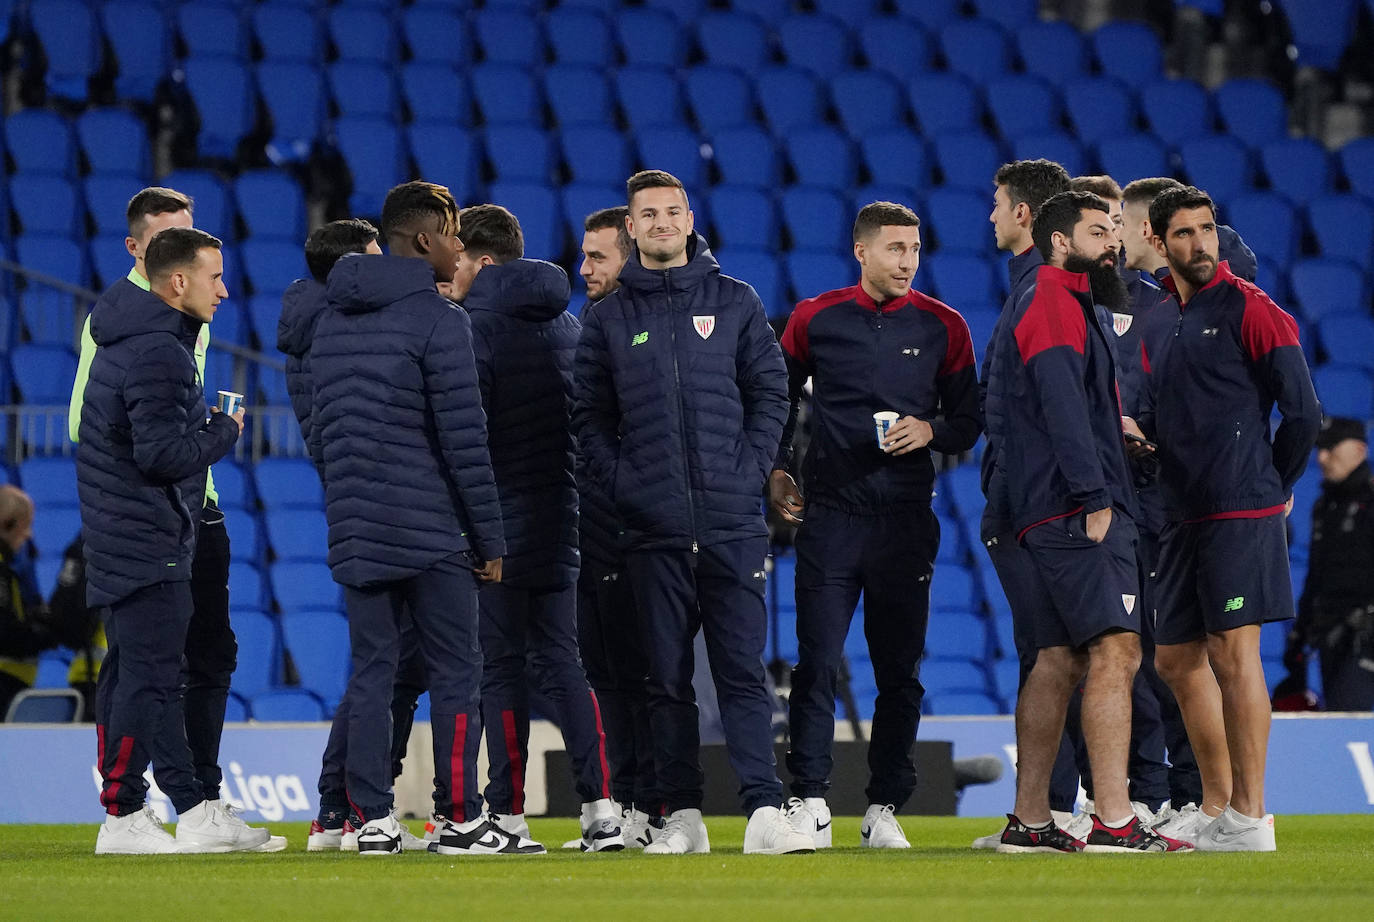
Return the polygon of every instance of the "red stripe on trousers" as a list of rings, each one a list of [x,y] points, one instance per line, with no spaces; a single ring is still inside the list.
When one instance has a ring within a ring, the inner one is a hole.
[[[454,820],[461,814],[464,822],[470,819],[465,812],[464,759],[467,725],[467,714],[456,714],[454,721],[454,741],[450,756],[450,795],[453,806]]]
[[[609,782],[609,770],[606,749],[606,743],[598,699],[594,690],[588,688],[594,712],[598,741],[598,752],[602,783],[601,798],[608,800],[611,796]]]
[[[122,782],[118,780],[127,770],[131,755],[134,739],[128,735],[120,738],[119,752],[109,778],[114,780],[109,783],[108,789],[102,796],[102,801],[105,803],[108,815],[118,816],[118,809],[117,796],[122,786]]]
[[[511,782],[512,794],[511,811],[514,815],[523,813],[524,787],[524,769],[519,746],[514,713],[510,710],[502,710],[502,719],[507,755],[511,765]]]
[[[98,753],[97,767],[103,782],[106,778],[105,769],[105,760],[106,756],[105,747],[105,726],[102,724],[96,724]]]
[[[362,825],[366,822],[366,818],[351,797],[349,793],[345,788],[345,796],[353,813],[356,814],[360,822],[359,830],[355,831],[360,831]]]

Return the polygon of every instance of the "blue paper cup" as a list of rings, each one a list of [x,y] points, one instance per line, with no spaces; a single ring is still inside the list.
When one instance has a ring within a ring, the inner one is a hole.
[[[883,442],[886,435],[891,426],[897,421],[899,417],[898,413],[891,411],[881,411],[873,414],[877,442],[880,449],[883,447]]]
[[[219,399],[219,410],[228,415],[232,415],[238,412],[242,407],[242,403],[243,395],[225,390],[218,391]]]

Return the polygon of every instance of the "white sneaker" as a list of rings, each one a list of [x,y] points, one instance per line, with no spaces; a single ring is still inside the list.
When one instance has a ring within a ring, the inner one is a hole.
[[[526,837],[513,834],[494,823],[494,815],[489,815],[461,824],[448,819],[440,830],[439,837],[430,847],[430,851],[440,855],[459,856],[539,855],[546,854],[545,846]]]
[[[346,819],[341,833],[340,844],[340,851],[347,851],[356,852],[359,850],[358,845],[358,830],[353,825],[349,819]]]
[[[1136,801],[1131,801],[1132,811],[1142,824],[1151,829],[1158,820],[1157,814],[1145,803]]]
[[[432,843],[437,842],[441,831],[448,819],[440,814],[434,813],[426,820],[422,839],[426,849]]]
[[[799,798],[793,797],[788,800],[785,809],[789,819],[796,828],[811,837],[816,848],[830,848],[832,844],[832,815],[824,798],[818,797]]]
[[[500,814],[492,812],[487,814],[487,818],[492,824],[510,835],[527,839],[531,838],[530,831],[525,814]]]
[[[400,822],[403,851],[426,851],[428,846],[428,841],[421,837],[414,834],[411,830],[404,822]]]
[[[133,855],[160,854],[178,854],[186,851],[178,840],[165,829],[151,806],[145,806],[142,810],[121,817],[107,816],[98,831],[95,854],[100,855],[118,854]]]
[[[710,853],[709,836],[699,809],[685,808],[673,812],[666,819],[665,824],[654,841],[644,847],[645,854],[673,854]],[[746,843],[749,835],[746,830]]]
[[[340,850],[343,833],[343,827],[331,829],[324,827],[317,819],[312,821],[307,841],[307,852],[334,851]]]
[[[400,854],[404,849],[402,834],[404,828],[392,811],[384,817],[364,822],[357,834],[357,848],[360,856],[376,856]]]
[[[895,817],[895,809],[893,805],[869,805],[862,821],[860,846],[868,848],[907,849],[911,846]]]
[[[1196,845],[1200,834],[1215,820],[1207,815],[1194,803],[1189,803],[1175,811],[1171,806],[1161,811],[1160,818],[1153,827],[1153,831],[1162,836]]]
[[[816,847],[812,835],[797,828],[780,808],[775,806],[762,806],[753,811],[746,826],[743,848],[744,854],[760,854],[771,855],[815,852]]]
[[[996,850],[1001,843],[1001,832],[983,836],[974,839],[970,847],[975,850]]]
[[[1276,852],[1275,823],[1274,814],[1266,814],[1258,820],[1240,815],[1229,806],[1217,818],[1198,834],[1195,847],[1202,851],[1241,852]]]
[[[268,830],[258,827],[250,827],[238,814],[238,808],[223,799],[207,802],[219,810],[224,822],[230,826],[242,827],[249,839],[262,839],[258,844],[241,850],[264,852],[276,852],[284,850],[286,846],[286,837],[271,835]]]
[[[287,848],[288,843],[285,836],[275,835],[270,835],[267,841],[254,848],[248,849],[250,851],[265,853],[273,853],[283,851]]]
[[[185,850],[206,853],[218,853],[253,850],[268,841],[269,835],[268,830],[249,827],[242,819],[230,812],[224,812],[215,801],[203,801],[178,816],[175,837]]]
[[[591,852],[624,850],[625,846],[619,811],[616,804],[611,799],[601,799],[596,801],[583,804],[581,808],[581,824],[582,836],[578,844],[582,851]]]
[[[662,836],[662,819],[651,817],[648,813],[632,808],[626,808],[621,817],[622,836],[627,849],[644,849]],[[575,841],[580,845],[580,839]]]

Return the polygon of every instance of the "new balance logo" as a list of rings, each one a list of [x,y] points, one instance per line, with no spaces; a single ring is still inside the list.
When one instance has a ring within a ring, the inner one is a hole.
[[[632,336],[631,347],[645,344],[649,338],[649,331],[643,331]]]
[[[914,357],[919,356],[921,349],[913,347],[903,348],[901,354],[905,356]]]
[[[1245,602],[1244,597],[1235,597],[1226,601],[1224,608],[1224,612],[1232,612],[1237,611],[1243,608]]]
[[[1215,337],[1219,333],[1219,328],[1212,327],[1214,328],[1206,328],[1201,331],[1201,335],[1211,337]]]

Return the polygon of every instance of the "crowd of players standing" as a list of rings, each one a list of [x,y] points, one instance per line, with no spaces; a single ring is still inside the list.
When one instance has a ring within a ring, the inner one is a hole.
[[[328,739],[309,847],[380,855],[421,848],[447,855],[542,853],[522,815],[531,686],[557,710],[582,801],[580,849],[708,852],[693,675],[693,638],[703,632],[752,854],[804,852],[831,845],[830,785],[835,689],[845,636],[861,593],[877,688],[861,845],[909,848],[896,816],[912,793],[930,582],[939,541],[931,451],[964,453],[985,429],[983,540],[1012,603],[1020,665],[1017,800],[1004,831],[973,843],[1005,852],[1272,850],[1276,844],[1262,794],[1269,711],[1258,646],[1260,624],[1293,616],[1283,520],[1321,419],[1294,322],[1251,282],[1253,260],[1203,192],[1166,180],[1071,179],[1057,163],[1008,163],[995,175],[991,224],[1010,261],[1011,293],[978,370],[967,326],[955,309],[911,289],[921,247],[920,220],[907,206],[875,202],[859,211],[852,232],[860,282],[801,302],[777,341],[753,288],[724,274],[694,225],[686,191],[670,173],[644,170],[627,181],[628,205],[588,216],[581,265],[590,303],[574,320],[564,271],[524,256],[518,218],[496,205],[460,208],[442,185],[408,182],[388,194],[379,231],[363,220],[336,221],[312,233],[305,250],[312,275],[286,292],[279,334],[295,411],[325,487],[330,566],[345,595],[354,670]],[[91,605],[101,606],[109,642],[97,693],[104,821],[97,853],[277,850],[285,841],[248,825],[218,798],[218,745],[233,650],[216,533],[224,528],[206,481],[209,465],[233,449],[244,419],[206,407],[200,384],[205,330],[225,292],[218,239],[191,227],[191,201],[171,190],[147,189],[129,204],[131,271],[93,310],[72,407]],[[798,659],[790,702],[790,799],[776,774],[764,667],[765,495],[797,532]],[[394,816],[391,793],[419,693],[430,692],[435,772],[434,813],[420,838]],[[145,805],[148,762],[180,816],[174,837]],[[810,381],[812,439],[803,461],[792,451],[799,406]],[[484,732],[492,770],[482,792],[475,765]],[[1080,774],[1093,803],[1070,816]],[[874,436],[875,413],[897,418]]]

